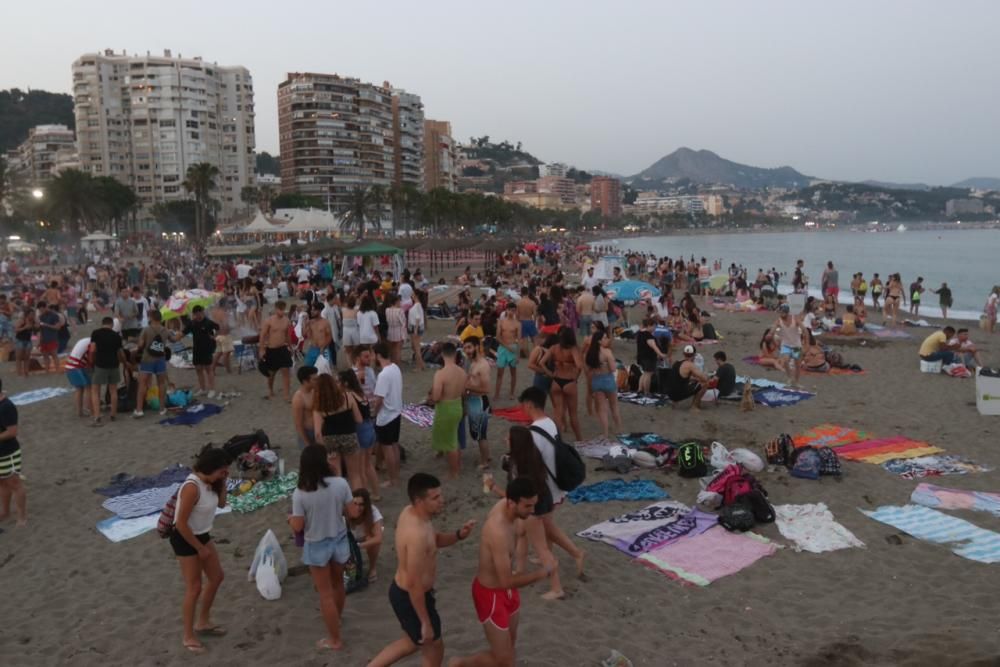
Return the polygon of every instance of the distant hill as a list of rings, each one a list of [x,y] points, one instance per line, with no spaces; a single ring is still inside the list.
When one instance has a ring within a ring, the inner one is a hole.
[[[952,185],[952,187],[959,188],[967,188],[987,190],[993,190],[1000,191],[1000,178],[984,177],[974,177],[959,182]]]
[[[0,90],[0,153],[16,147],[27,138],[29,129],[37,125],[52,124],[61,124],[73,129],[75,125],[75,121],[72,96],[65,94],[61,94],[38,90],[23,91],[16,88],[8,90]]]
[[[922,183],[897,183],[874,180],[865,180],[860,183],[862,184],[884,189],[897,190],[909,190],[926,191],[932,189],[933,186]]]
[[[811,178],[787,166],[775,168],[761,168],[737,163],[727,160],[708,150],[694,150],[683,147],[659,160],[649,167],[629,179],[635,188],[652,187],[671,180],[686,179],[699,184],[722,184],[744,189],[759,189],[767,187],[802,188],[810,184]]]

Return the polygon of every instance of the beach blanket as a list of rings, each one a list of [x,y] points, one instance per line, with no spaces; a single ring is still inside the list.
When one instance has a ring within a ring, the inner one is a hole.
[[[645,432],[636,432],[630,433],[618,434],[617,438],[619,442],[627,447],[637,449],[646,447],[664,445],[673,446],[672,442],[657,433]]]
[[[679,502],[667,500],[653,504],[639,510],[632,511],[597,524],[577,533],[580,537],[608,544],[628,555],[634,556],[650,549],[694,532],[706,529],[717,522],[717,517],[698,511],[694,512],[686,506]],[[683,523],[679,523],[681,518],[685,519]]]
[[[96,524],[97,530],[112,542],[119,542],[133,538],[153,530],[157,525],[159,518],[159,513],[125,520],[117,515],[101,521]],[[216,516],[232,512],[232,507],[216,508]]]
[[[794,505],[790,504],[775,506],[776,524],[781,535],[794,543],[796,551],[807,551],[813,553],[820,553],[854,547],[865,547],[864,543],[857,539],[854,534],[842,525],[835,521],[832,514],[824,503]]]
[[[492,414],[494,415],[515,423],[529,425],[532,421],[519,405],[514,407],[504,408],[492,408]]]
[[[137,492],[106,499],[102,504],[103,508],[112,512],[123,519],[136,518],[160,512],[169,499],[180,487],[180,482],[164,487],[159,487],[142,490]]]
[[[191,472],[189,467],[179,464],[175,464],[167,467],[154,476],[134,477],[126,473],[119,473],[112,477],[111,482],[108,486],[94,489],[94,492],[108,497],[114,497],[134,493],[146,489],[168,486],[175,483],[183,482]]]
[[[223,408],[215,404],[203,403],[190,405],[176,415],[157,422],[161,425],[183,425],[192,426],[199,423],[208,417],[221,413]]]
[[[777,388],[782,389],[787,388],[787,384],[782,382],[771,380],[764,378],[755,378],[751,379],[744,376],[737,376],[736,381],[738,385],[744,385],[749,380],[754,387],[759,388]]]
[[[19,393],[8,397],[17,406],[23,406],[71,393],[75,390],[71,388],[65,387],[48,387]]]
[[[574,504],[582,502],[604,502],[612,500],[657,500],[669,498],[669,494],[665,491],[652,480],[633,480],[611,479],[579,487],[568,494],[568,499]]]
[[[902,330],[889,328],[877,329],[874,328],[869,325],[866,325],[866,330],[867,328],[874,337],[885,339],[908,339],[913,337],[910,334]]]
[[[403,406],[402,414],[407,420],[421,428],[430,428],[433,423],[434,408],[421,404],[407,404]]]
[[[836,454],[842,459],[854,460],[874,464],[880,464],[890,460],[913,458],[940,453],[946,450],[931,445],[925,442],[912,440],[903,436],[895,436],[887,438],[867,440],[836,446]]]
[[[633,392],[618,392],[618,401],[637,405],[645,407],[660,407],[669,403],[669,399],[665,395],[655,394],[650,395]]]
[[[975,463],[967,459],[953,455],[931,455],[908,459],[892,459],[881,464],[883,468],[906,479],[913,479],[932,476],[986,472],[991,471],[992,467]]]
[[[767,388],[753,391],[754,402],[769,407],[782,407],[795,405],[803,401],[815,397],[814,393],[789,389]]]
[[[228,501],[235,512],[242,513],[248,513],[279,501],[289,496],[297,487],[298,475],[295,471],[282,476],[269,479],[257,483],[246,493],[236,496],[229,497]]]
[[[700,534],[683,538],[670,544],[653,549],[637,557],[638,562],[684,583],[705,586],[723,577],[739,572],[764,557],[772,555],[777,549],[776,545],[766,538],[752,533],[732,533],[717,525]]]
[[[793,443],[796,448],[805,446],[820,447],[826,446],[835,448],[867,439],[867,433],[862,431],[832,424],[824,423],[797,435],[793,436]]]
[[[882,506],[873,511],[859,510],[865,515],[903,531],[916,538],[938,544],[949,545],[952,552],[964,558],[983,563],[1000,563],[1000,533],[981,528],[969,522],[920,505],[906,505],[904,506]]]
[[[598,437],[590,440],[576,442],[575,446],[581,455],[588,458],[601,459],[610,453],[611,447],[619,444],[602,437]]]
[[[863,369],[840,368],[831,368],[827,371],[820,372],[816,371],[811,371],[803,367],[802,373],[808,375],[831,375],[835,376],[846,375],[862,375],[866,373]],[[761,356],[749,356],[741,360],[746,364],[760,366]],[[758,385],[754,383],[756,387]]]
[[[910,502],[938,509],[984,511],[1000,517],[1000,493],[972,491],[942,487],[927,483],[919,483],[911,495]]]

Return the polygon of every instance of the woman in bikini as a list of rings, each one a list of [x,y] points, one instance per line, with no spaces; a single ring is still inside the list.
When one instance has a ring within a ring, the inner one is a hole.
[[[584,341],[581,347],[581,355],[586,359],[593,340],[599,333],[604,334],[607,329],[602,322],[592,322],[591,327],[591,332]],[[593,415],[595,411],[594,395],[591,389],[590,377],[591,373],[590,369],[585,367],[586,379],[586,407],[588,416]]]
[[[553,383],[550,390],[553,403],[554,414],[553,418],[561,432],[565,430],[567,419],[577,441],[582,440],[582,434],[579,424],[577,404],[577,379],[583,369],[582,357],[573,330],[565,327],[558,332],[558,344],[550,348],[541,361],[543,368],[552,360],[555,369],[551,376]]]
[[[759,350],[758,365],[765,368],[771,368],[784,371],[784,365],[779,355],[779,350],[780,346],[774,335],[772,329],[768,328],[764,333],[759,344]]]
[[[890,321],[889,327],[895,328],[899,312],[900,304],[906,306],[905,291],[899,273],[891,275],[885,290],[885,300],[884,321]]]
[[[617,393],[617,385],[615,379],[616,362],[611,347],[611,340],[606,331],[598,330],[592,335],[586,354],[586,364],[590,377],[589,384],[590,393],[596,402],[598,418],[602,426],[604,438],[609,438],[609,411],[613,419],[618,433],[623,430],[618,408]]]
[[[528,367],[534,374],[532,385],[542,390],[548,395],[550,392],[552,381],[552,374],[554,367],[552,363],[548,362],[543,365],[543,362],[550,348],[557,344],[558,338],[554,334],[546,337],[541,344],[535,346],[530,353],[528,361]]]

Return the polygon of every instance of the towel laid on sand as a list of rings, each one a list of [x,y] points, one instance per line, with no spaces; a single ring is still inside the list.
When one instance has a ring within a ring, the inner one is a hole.
[[[940,454],[907,459],[894,458],[881,464],[883,468],[906,479],[913,479],[932,476],[986,472],[991,471],[992,467],[975,463],[970,460],[954,455],[945,455]]]
[[[904,331],[897,329],[886,328],[882,329],[876,329],[869,325],[866,325],[866,329],[875,337],[885,339],[908,339],[913,337],[910,334]]]
[[[661,407],[668,404],[670,401],[665,395],[655,394],[641,394],[634,392],[618,392],[618,401],[645,407]]]
[[[944,452],[945,450],[925,442],[912,440],[904,436],[894,436],[888,438],[865,440],[858,442],[836,446],[836,454],[843,459],[854,460],[874,464],[880,464],[893,459],[901,459],[914,458]]]
[[[106,499],[102,504],[103,508],[124,519],[136,518],[160,512],[169,499],[180,487],[180,482],[168,486],[147,489],[133,493]]]
[[[903,506],[882,506],[873,511],[859,510],[865,515],[903,531],[916,538],[938,544],[949,545],[953,553],[967,559],[985,563],[1000,563],[1000,533],[981,528],[969,522],[920,505],[905,505]]]
[[[643,553],[637,558],[638,562],[684,583],[705,586],[721,578],[738,572],[764,557],[772,555],[778,547],[767,538],[751,533],[732,533],[717,525],[698,535],[684,537],[670,544]]]
[[[611,479],[579,487],[568,494],[568,499],[574,504],[582,502],[604,502],[612,500],[656,500],[669,498],[669,494],[651,480],[633,480]]]
[[[837,376],[844,375],[862,375],[866,373],[863,369],[839,368],[831,368],[827,371],[820,372],[818,371],[813,371],[803,368],[801,373],[811,375],[833,375]],[[747,364],[759,366],[762,358],[758,355],[743,357],[742,361]]]
[[[795,448],[806,446],[821,447],[825,446],[835,448],[867,439],[867,433],[846,427],[825,423],[792,437]]]
[[[179,464],[175,464],[166,468],[154,476],[135,477],[125,473],[119,473],[112,477],[111,482],[108,486],[95,489],[94,492],[108,497],[114,497],[134,493],[146,489],[168,486],[175,483],[183,482],[191,472],[189,467]]]
[[[433,423],[434,409],[429,406],[421,404],[407,404],[403,406],[402,414],[407,420],[421,428],[430,428]]]
[[[526,425],[532,422],[531,418],[522,409],[519,405],[513,407],[503,408],[492,407],[492,414],[512,422]]]
[[[639,449],[646,447],[660,445],[665,445],[672,446],[673,443],[659,434],[650,432],[634,432],[632,433],[618,434],[617,438],[621,444],[630,448]]]
[[[942,487],[927,483],[919,483],[911,495],[910,501],[917,504],[938,509],[963,510],[972,510],[989,512],[995,516],[1000,516],[1000,493],[972,491]]]
[[[161,425],[183,425],[192,426],[199,423],[208,417],[221,413],[223,408],[215,404],[203,403],[190,405],[178,414],[158,422]]]
[[[65,387],[48,387],[19,393],[8,397],[15,406],[23,406],[71,393],[75,390]]]
[[[576,442],[575,445],[581,456],[601,460],[604,456],[609,454],[611,447],[620,443],[601,437],[589,440]]]
[[[717,518],[713,515],[689,508],[681,503],[667,500],[659,502],[638,510],[630,512],[597,524],[577,533],[580,537],[609,544],[627,555],[633,556],[684,536],[703,531],[717,523]]]
[[[814,393],[789,389],[766,388],[757,390],[753,392],[754,401],[759,404],[769,407],[782,407],[795,405],[800,402],[815,397]]]
[[[794,505],[790,504],[775,506],[776,524],[782,536],[794,543],[796,551],[804,551],[819,553],[854,547],[862,547],[866,546],[853,533],[835,520],[832,514],[824,503]]]
[[[743,385],[749,380],[754,388],[775,388],[782,389],[787,388],[787,384],[782,382],[771,380],[764,378],[751,378],[743,376],[737,376],[736,381],[738,385]]]
[[[228,498],[229,505],[238,513],[248,513],[279,501],[289,496],[297,487],[298,475],[295,471],[282,476],[269,479],[257,483],[246,493]]]
[[[153,530],[157,525],[159,518],[159,513],[125,520],[117,515],[101,521],[96,524],[96,529],[113,542],[119,542],[133,538]],[[216,509],[216,516],[232,512],[232,507],[228,506]]]

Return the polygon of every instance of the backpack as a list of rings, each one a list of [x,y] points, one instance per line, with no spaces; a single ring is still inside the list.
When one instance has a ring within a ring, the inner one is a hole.
[[[257,430],[252,433],[245,435],[236,435],[229,439],[222,447],[233,461],[241,455],[250,452],[255,445],[260,449],[270,449],[269,438],[263,430]]]
[[[790,474],[795,477],[814,480],[818,479],[821,473],[822,461],[819,452],[815,449],[809,446],[796,449],[790,462]]]
[[[629,372],[624,366],[619,366],[616,371],[616,385],[619,392],[629,391]]]
[[[174,521],[179,494],[186,482],[185,481],[169,499],[163,508],[157,521],[156,530],[160,537],[164,539],[169,538],[175,530]]]
[[[641,369],[635,362],[629,366],[628,377],[628,391],[634,392],[638,391],[639,383],[642,373]]]
[[[156,334],[150,343],[147,349],[148,354],[152,357],[166,357],[166,346],[160,334]]]
[[[742,500],[741,502],[726,506],[720,511],[717,522],[727,530],[733,532],[744,532],[753,528],[755,524],[754,514],[749,504]]]
[[[677,452],[678,473],[681,477],[692,478],[699,478],[704,476],[708,473],[708,469],[701,446],[701,445],[695,442],[688,442],[680,445]]]
[[[723,505],[726,506],[733,504],[752,492],[755,488],[755,481],[753,477],[747,474],[739,474],[729,477],[726,481],[722,492],[723,498]]]
[[[820,475],[840,475],[842,471],[839,458],[834,449],[824,445],[824,447],[815,448],[820,458]]]
[[[750,492],[742,497],[737,504],[742,503],[747,504],[750,508],[756,523],[773,523],[776,517],[774,510],[767,497],[767,493],[760,485],[755,482],[754,487]]]
[[[764,444],[765,457],[768,464],[775,465],[789,465],[790,460],[795,449],[793,441],[789,434],[781,434],[776,438]]]
[[[552,445],[554,450],[555,468],[554,472],[546,467],[547,472],[558,488],[564,491],[572,491],[581,485],[586,477],[586,466],[579,452],[573,447],[564,442],[559,434],[554,437],[542,428],[535,426],[530,426],[531,431],[539,434],[546,438]]]

